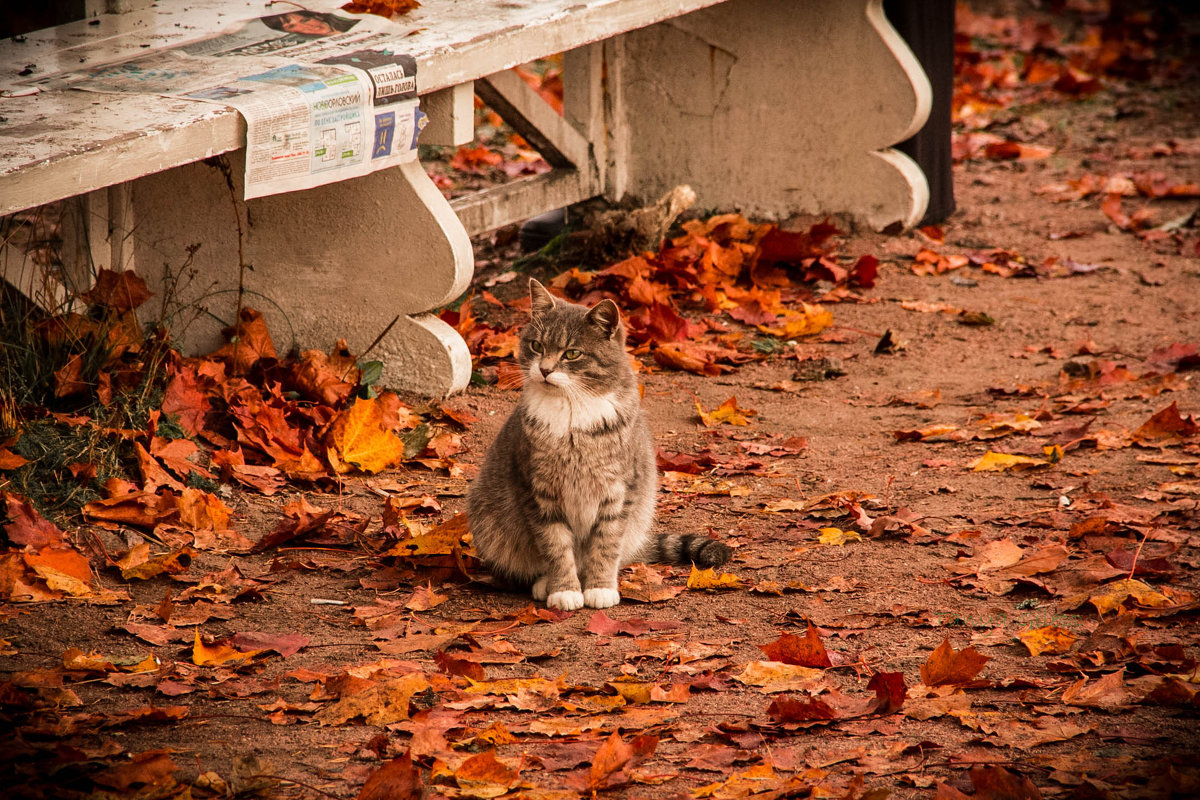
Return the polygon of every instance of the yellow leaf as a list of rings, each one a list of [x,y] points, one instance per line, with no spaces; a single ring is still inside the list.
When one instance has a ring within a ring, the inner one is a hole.
[[[313,718],[321,725],[339,725],[356,718],[362,718],[368,725],[385,725],[409,719],[410,699],[416,694],[430,689],[429,679],[422,672],[414,672],[369,687],[361,691],[343,696],[336,702],[322,709]]]
[[[1046,459],[989,451],[984,455],[972,462],[967,466],[974,471],[996,471],[1021,470],[1044,467],[1054,463]]]
[[[1029,415],[1021,413],[1010,416],[1003,416],[985,420],[980,426],[985,430],[995,432],[1028,432],[1042,427],[1041,423]]]
[[[1067,653],[1073,644],[1079,637],[1072,632],[1056,626],[1047,626],[1040,628],[1022,631],[1017,634],[1017,638],[1029,649],[1031,656],[1046,654],[1056,655]]]
[[[354,468],[367,473],[376,473],[399,463],[404,456],[404,442],[386,427],[382,408],[374,399],[357,399],[349,408],[340,413],[331,426],[329,453],[331,462],[337,472],[344,474]]]
[[[226,644],[217,644],[210,646],[203,644],[198,627],[195,633],[193,649],[193,663],[199,666],[211,665],[215,666],[236,665],[244,664],[265,651],[261,650],[240,651]]]
[[[763,692],[774,693],[792,691],[805,691],[816,686],[823,680],[824,670],[774,661],[755,661],[748,664],[740,675],[736,675],[733,679],[745,685],[760,688]]]
[[[744,588],[738,576],[728,573],[717,574],[714,567],[700,570],[693,564],[687,583],[687,589],[709,589],[730,590]]]
[[[1157,608],[1169,606],[1175,604],[1164,594],[1160,593],[1144,582],[1134,579],[1122,579],[1106,585],[1103,593],[1090,596],[1089,600],[1101,615],[1114,611],[1119,611],[1126,599],[1132,598],[1138,605]]]
[[[791,312],[784,315],[775,326],[757,325],[760,330],[780,338],[789,339],[815,334],[820,332],[831,325],[833,321],[832,313],[818,305],[802,304],[802,312]]]
[[[738,408],[736,397],[731,397],[722,403],[718,408],[711,412],[705,411],[700,402],[696,400],[696,409],[702,423],[706,427],[713,427],[723,423],[738,426],[745,426],[749,424],[749,417],[757,416],[756,410]]]
[[[848,541],[862,541],[862,537],[858,532],[852,531],[845,531],[841,529],[832,527],[820,529],[818,540],[822,544],[834,546],[842,546]]]

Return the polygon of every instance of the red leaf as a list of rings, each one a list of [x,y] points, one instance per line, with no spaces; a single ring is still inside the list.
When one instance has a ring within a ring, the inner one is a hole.
[[[339,8],[350,13],[370,13],[390,19],[395,15],[402,15],[422,5],[418,0],[352,0]]]
[[[133,271],[117,271],[102,269],[97,277],[96,285],[83,294],[83,299],[91,304],[104,306],[120,314],[139,307],[152,295],[144,280]]]
[[[230,641],[231,645],[239,650],[273,650],[285,658],[295,654],[308,645],[310,641],[308,637],[298,634],[270,634],[254,631],[235,633]]]
[[[167,750],[153,750],[134,755],[130,761],[107,769],[93,776],[95,782],[123,793],[127,791],[133,786],[139,784],[147,787],[162,784],[166,787],[176,769]]]
[[[412,763],[409,753],[404,754],[386,763],[370,775],[357,796],[357,800],[422,800],[425,794],[420,772]]]
[[[833,248],[824,247],[829,238],[839,233],[837,227],[827,222],[813,224],[805,233],[783,231],[773,227],[759,242],[759,260],[768,263],[779,262],[797,264],[807,258],[818,257],[827,253]]]
[[[768,714],[773,721],[784,724],[790,723],[827,721],[837,719],[838,715],[836,710],[819,698],[806,698],[802,699],[785,695],[775,699],[768,708]]]
[[[585,631],[599,635],[612,636],[623,634],[630,636],[637,636],[654,631],[675,629],[681,626],[679,622],[666,620],[659,621],[639,619],[623,620],[615,620],[609,617],[602,611],[597,611],[591,617]]]
[[[464,676],[477,681],[483,681],[487,679],[486,673],[483,667],[477,662],[456,657],[443,651],[438,651],[435,655],[434,660],[439,669],[448,674]]]
[[[770,660],[813,668],[828,668],[833,665],[815,627],[809,622],[805,637],[784,633],[773,643],[758,646]]]
[[[41,517],[31,504],[14,494],[7,492],[0,492],[0,497],[3,501],[3,510],[8,519],[2,527],[10,542],[16,545],[29,546],[36,550],[40,550],[50,545],[65,544],[64,534],[57,526]]]
[[[587,777],[587,789],[592,791],[618,786],[628,781],[624,771],[633,767],[653,754],[657,746],[658,741],[657,737],[646,735],[637,736],[628,743],[622,740],[618,732],[613,732],[609,738],[602,743],[592,760],[592,764]]]
[[[881,715],[893,713],[901,707],[906,697],[906,688],[902,673],[896,672],[876,672],[868,683],[868,689],[876,692],[876,702],[873,712]]]

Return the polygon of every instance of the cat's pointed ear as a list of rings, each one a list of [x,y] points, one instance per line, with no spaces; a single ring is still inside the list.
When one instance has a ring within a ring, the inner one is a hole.
[[[531,278],[529,283],[531,303],[531,310],[534,315],[551,310],[555,304],[554,298],[542,284],[535,279]]]
[[[605,299],[589,310],[587,315],[588,321],[603,331],[607,338],[612,338],[617,330],[620,323],[620,313],[616,304],[610,299]]]

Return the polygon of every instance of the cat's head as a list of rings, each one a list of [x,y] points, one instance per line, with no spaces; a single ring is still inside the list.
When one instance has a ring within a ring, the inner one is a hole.
[[[566,392],[581,391],[596,395],[607,394],[627,382],[630,372],[624,346],[625,332],[617,305],[607,298],[590,308],[554,298],[538,281],[530,279],[532,319],[521,334],[518,356],[528,386],[556,387]]]

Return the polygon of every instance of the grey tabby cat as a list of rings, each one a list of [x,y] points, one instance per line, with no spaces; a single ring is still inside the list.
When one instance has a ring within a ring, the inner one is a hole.
[[[522,333],[518,358],[525,380],[520,402],[499,433],[468,496],[468,517],[478,555],[496,578],[513,586],[530,588],[534,597],[557,609],[604,608],[619,604],[617,573],[622,566],[633,561],[693,562],[704,567],[723,564],[732,553],[727,546],[700,534],[652,534],[657,477],[653,441],[641,405],[637,385],[624,348],[625,333],[617,305],[607,299],[590,308],[555,299],[540,283],[531,279],[532,320]]]

